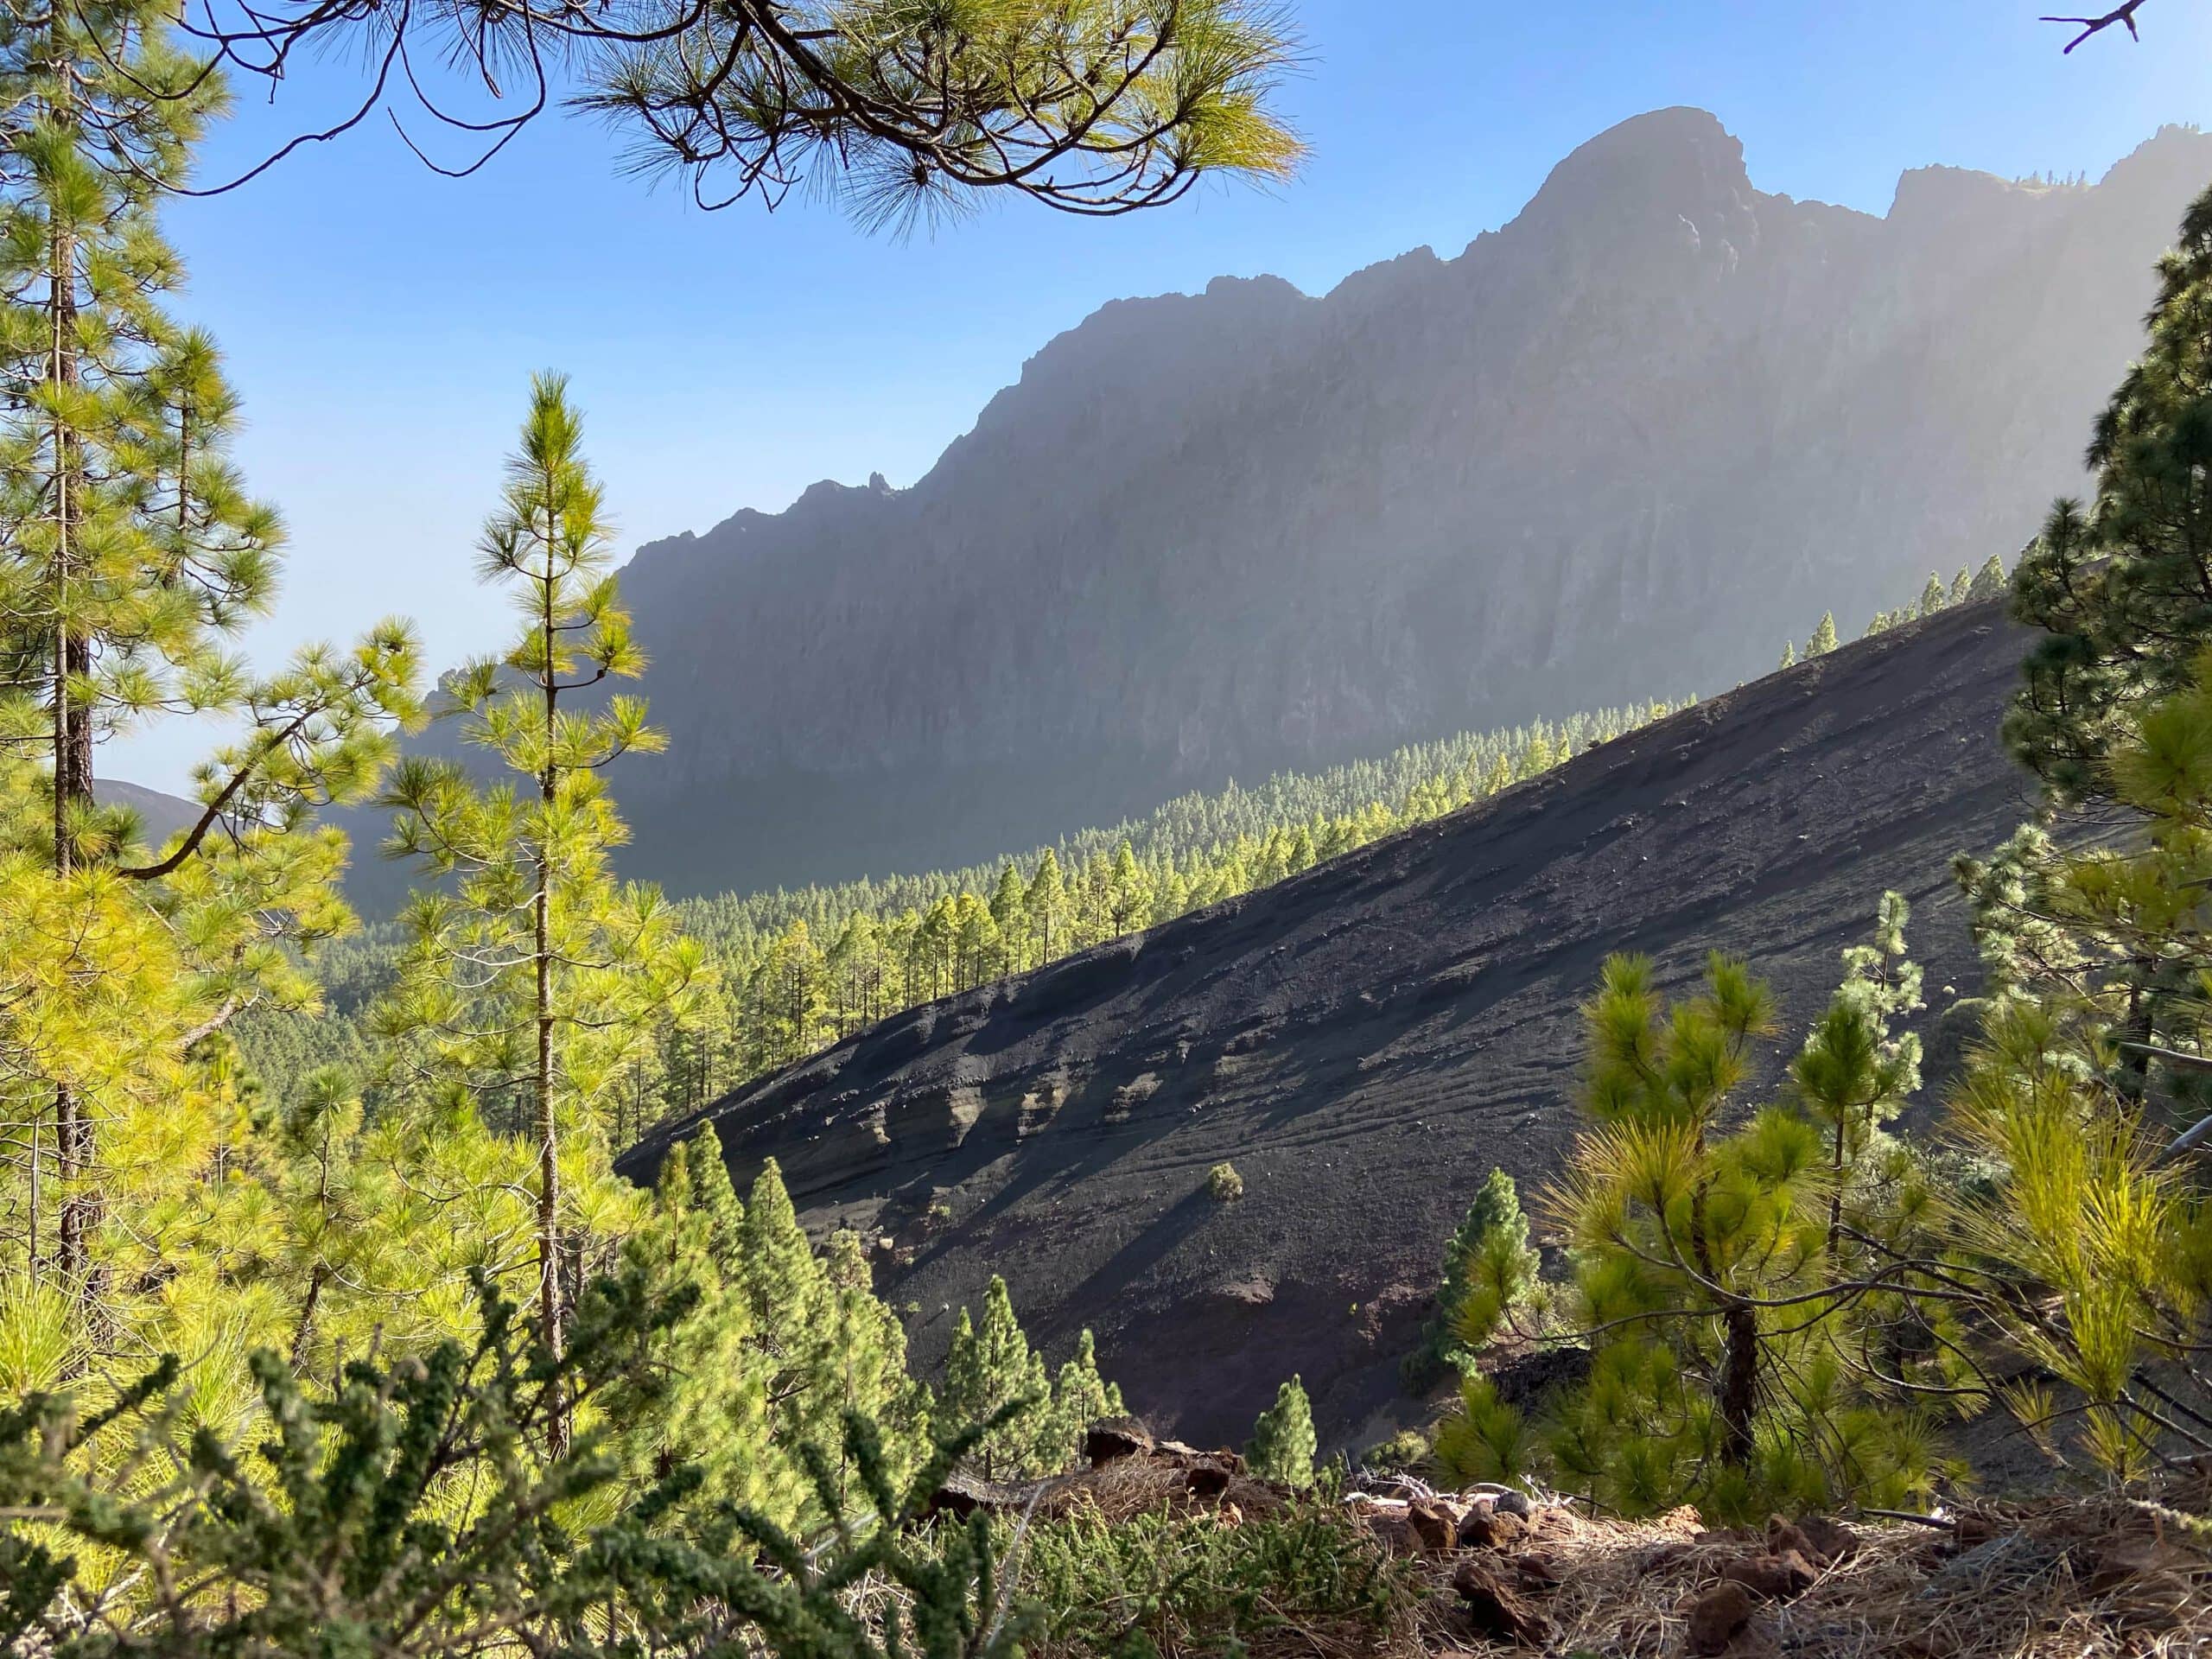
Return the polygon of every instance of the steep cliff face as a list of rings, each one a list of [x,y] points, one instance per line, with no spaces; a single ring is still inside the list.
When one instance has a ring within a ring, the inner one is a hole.
[[[2153,261],[2191,194],[2212,177],[2212,138],[2170,129],[2092,186],[2040,188],[1941,167],[1906,175],[1885,219],[1758,192],[1714,118],[1680,108],[1631,119],[1569,156],[1516,219],[1446,261],[1422,250],[1358,273],[1320,299],[1267,277],[1107,307],[1044,348],[913,488],[817,486],[782,515],[742,512],[709,532],[642,549],[626,581],[655,665],[645,687],[673,750],[627,782],[640,868],[693,889],[976,857],[1200,785],[1569,707],[1726,686],[1762,671],[1830,605],[1848,628],[1940,571],[2018,550],[2052,496],[2079,488],[2087,423],[2134,347]]]

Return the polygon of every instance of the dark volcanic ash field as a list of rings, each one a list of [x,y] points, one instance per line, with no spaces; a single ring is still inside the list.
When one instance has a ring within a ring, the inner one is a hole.
[[[1785,1052],[1840,976],[1839,951],[1864,936],[1885,886],[1913,899],[1912,954],[1926,966],[1929,1007],[1920,1024],[1939,1060],[1958,1035],[1942,1011],[1975,984],[1973,950],[1948,867],[1955,851],[1986,851],[2030,813],[2034,793],[1995,738],[2026,638],[1989,602],[1959,608],[1765,678],[1583,755],[1530,783],[1255,893],[1025,976],[903,1014],[711,1107],[741,1181],[775,1156],[810,1225],[859,1227],[925,1366],[939,1360],[957,1307],[1003,1273],[1025,1325],[1056,1365],[1085,1325],[1134,1409],[1192,1440],[1240,1440],[1284,1376],[1302,1374],[1326,1441],[1378,1431],[1400,1412],[1395,1369],[1427,1313],[1444,1238],[1493,1164],[1530,1189],[1554,1169],[1576,1129],[1577,1007],[1607,952],[1633,947],[1657,957],[1670,983],[1688,985],[1710,948],[1745,954],[1780,994]],[[698,1118],[666,1127],[620,1166],[643,1179]],[[1224,1205],[1206,1193],[1208,1168],[1226,1159],[1243,1177],[1244,1198]]]

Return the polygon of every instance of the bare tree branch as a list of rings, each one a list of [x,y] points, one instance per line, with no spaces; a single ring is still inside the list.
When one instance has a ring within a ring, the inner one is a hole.
[[[2063,51],[2068,54],[2094,35],[2116,26],[2124,27],[2132,39],[2140,41],[2135,15],[2145,0],[2125,0],[2125,3],[2108,12],[2097,16],[2044,16],[2038,21],[2082,26],[2081,32],[2069,41]]]

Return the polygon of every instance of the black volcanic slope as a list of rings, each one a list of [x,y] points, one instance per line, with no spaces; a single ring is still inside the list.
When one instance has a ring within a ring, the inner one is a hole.
[[[1055,1360],[1086,1324],[1135,1408],[1195,1438],[1240,1437],[1284,1376],[1302,1373],[1326,1433],[1377,1427],[1393,1408],[1395,1363],[1414,1340],[1448,1228],[1493,1163],[1528,1182],[1551,1171],[1574,1129],[1575,1008],[1609,950],[1642,948],[1687,982],[1710,947],[1745,953],[1777,986],[1791,1032],[1817,1010],[1886,885],[1914,899],[1914,954],[1929,967],[1930,1038],[1952,1040],[1942,1011],[1974,981],[1973,955],[1946,867],[1953,852],[1990,846],[2025,816],[2032,794],[1993,736],[2024,642],[1993,603],[1961,608],[1762,680],[1598,750],[1487,803],[1371,846],[1273,887],[1017,979],[906,1013],[711,1108],[741,1179],[774,1155],[812,1224],[856,1224],[880,1249],[878,1284],[909,1318],[918,1354],[938,1359],[956,1307],[998,1271]],[[1244,1177],[1243,1200],[1225,1205],[1206,1196],[1208,1166],[1226,1158]],[[633,1149],[623,1169],[646,1177],[684,1123]]]

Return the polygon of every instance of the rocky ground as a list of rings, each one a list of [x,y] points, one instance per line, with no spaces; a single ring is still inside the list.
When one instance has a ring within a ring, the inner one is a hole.
[[[1350,1491],[1303,1502],[1341,1504],[1389,1555],[1414,1567],[1416,1596],[1401,1616],[1376,1625],[1264,1623],[1249,1633],[1251,1651],[1353,1659],[1361,1655],[1505,1651],[1724,1659],[1894,1655],[1899,1659],[2084,1659],[2212,1651],[2212,1525],[2202,1516],[2212,1491],[2202,1478],[2171,1483],[2155,1494],[2050,1497],[2026,1504],[1970,1504],[1925,1516],[1771,1517],[1763,1528],[1709,1529],[1688,1508],[1638,1525],[1597,1518],[1567,1498],[1501,1486],[1441,1493],[1409,1477],[1369,1474]],[[979,1503],[1033,1523],[1090,1511],[1109,1520],[1166,1508],[1232,1529],[1281,1515],[1299,1498],[1249,1475],[1236,1453],[1155,1441],[1140,1423],[1122,1421],[1092,1431],[1088,1469],[1028,1488],[971,1488],[945,1494],[947,1508],[966,1513]]]
[[[1776,985],[1788,1029],[1803,1027],[1838,979],[1838,952],[1864,935],[1885,887],[1908,893],[1931,1006],[1921,1022],[1938,1073],[1966,1023],[1946,1014],[1974,986],[1975,959],[1948,868],[1954,853],[1989,849],[2030,813],[2033,791],[1995,741],[2026,639],[1993,604],[1961,607],[1763,679],[1599,749],[1491,801],[1356,852],[1268,889],[1010,981],[906,1013],[711,1108],[740,1179],[776,1157],[811,1224],[859,1227],[924,1364],[940,1356],[957,1309],[1003,1273],[1025,1323],[1057,1360],[1086,1325],[1134,1409],[1186,1438],[1240,1441],[1282,1378],[1301,1373],[1326,1442],[1364,1444],[1421,1413],[1398,1389],[1397,1366],[1428,1313],[1443,1239],[1492,1165],[1539,1186],[1576,1133],[1577,1007],[1608,951],[1644,950],[1676,985],[1689,983],[1709,949],[1742,952]],[[669,1126],[620,1165],[640,1179],[696,1121]],[[1242,1176],[1241,1198],[1214,1198],[1207,1172],[1226,1161]]]

